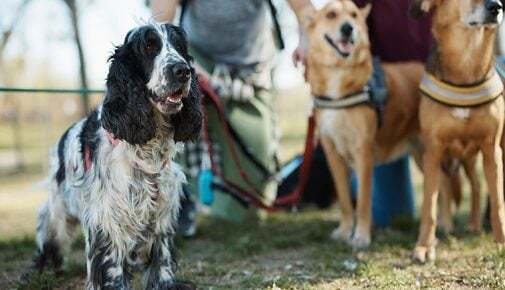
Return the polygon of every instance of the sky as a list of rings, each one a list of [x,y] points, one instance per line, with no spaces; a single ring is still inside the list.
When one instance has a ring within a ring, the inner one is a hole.
[[[37,75],[44,74],[54,83],[64,83],[77,86],[78,82],[77,72],[78,68],[77,52],[74,44],[71,39],[71,31],[67,9],[61,0],[32,0],[19,21],[20,25],[16,29],[14,35],[7,48],[6,54],[8,58],[23,56],[26,61],[26,66],[22,74],[10,85],[21,86],[33,86],[33,80]],[[80,7],[80,19],[81,35],[85,49],[90,86],[94,88],[103,88],[108,66],[107,59],[113,49],[114,45],[120,44],[128,30],[142,23],[150,18],[150,13],[143,0],[77,0]],[[303,81],[301,71],[294,68],[290,60],[290,55],[297,42],[297,34],[296,21],[292,13],[287,7],[285,1],[277,1],[281,8],[283,31],[287,44],[287,48],[278,58],[279,68],[275,84],[281,88],[287,88]],[[1,4],[0,13],[0,26],[4,26],[12,21],[13,15],[21,0],[0,0]],[[312,0],[317,7],[327,0]]]

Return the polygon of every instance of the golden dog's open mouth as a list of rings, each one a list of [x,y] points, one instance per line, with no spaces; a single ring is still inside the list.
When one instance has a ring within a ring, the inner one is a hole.
[[[327,34],[324,35],[326,41],[342,56],[346,58],[347,57],[352,53],[354,46],[354,41],[350,38],[342,38],[337,41],[335,41]]]

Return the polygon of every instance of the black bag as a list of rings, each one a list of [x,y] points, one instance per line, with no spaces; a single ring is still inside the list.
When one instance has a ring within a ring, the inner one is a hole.
[[[326,208],[330,206],[336,201],[337,197],[334,183],[321,145],[318,145],[314,150],[307,184],[302,193],[301,204],[303,205],[314,204],[320,208]],[[303,160],[303,155],[298,155],[289,161],[281,168],[282,176],[282,181],[278,188],[278,198],[291,193],[298,186],[300,171],[300,167]],[[289,169],[284,173],[283,170]],[[293,166],[294,164],[298,166]]]

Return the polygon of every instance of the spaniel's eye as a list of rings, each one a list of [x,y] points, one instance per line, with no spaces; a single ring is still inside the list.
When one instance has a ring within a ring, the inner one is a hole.
[[[352,12],[351,17],[353,18],[357,18],[357,13],[356,12]]]
[[[335,19],[337,15],[335,11],[331,11],[326,14],[326,18],[332,20],[330,19]]]
[[[158,46],[156,42],[152,40],[146,43],[146,47],[145,47],[147,52],[150,53],[151,53],[155,52],[158,48]]]

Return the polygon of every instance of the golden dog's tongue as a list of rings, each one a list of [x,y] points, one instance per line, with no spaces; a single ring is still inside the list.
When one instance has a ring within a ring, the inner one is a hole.
[[[351,42],[345,41],[347,42],[341,41],[340,40],[337,44],[339,50],[343,53],[350,54],[352,52],[353,44]]]

